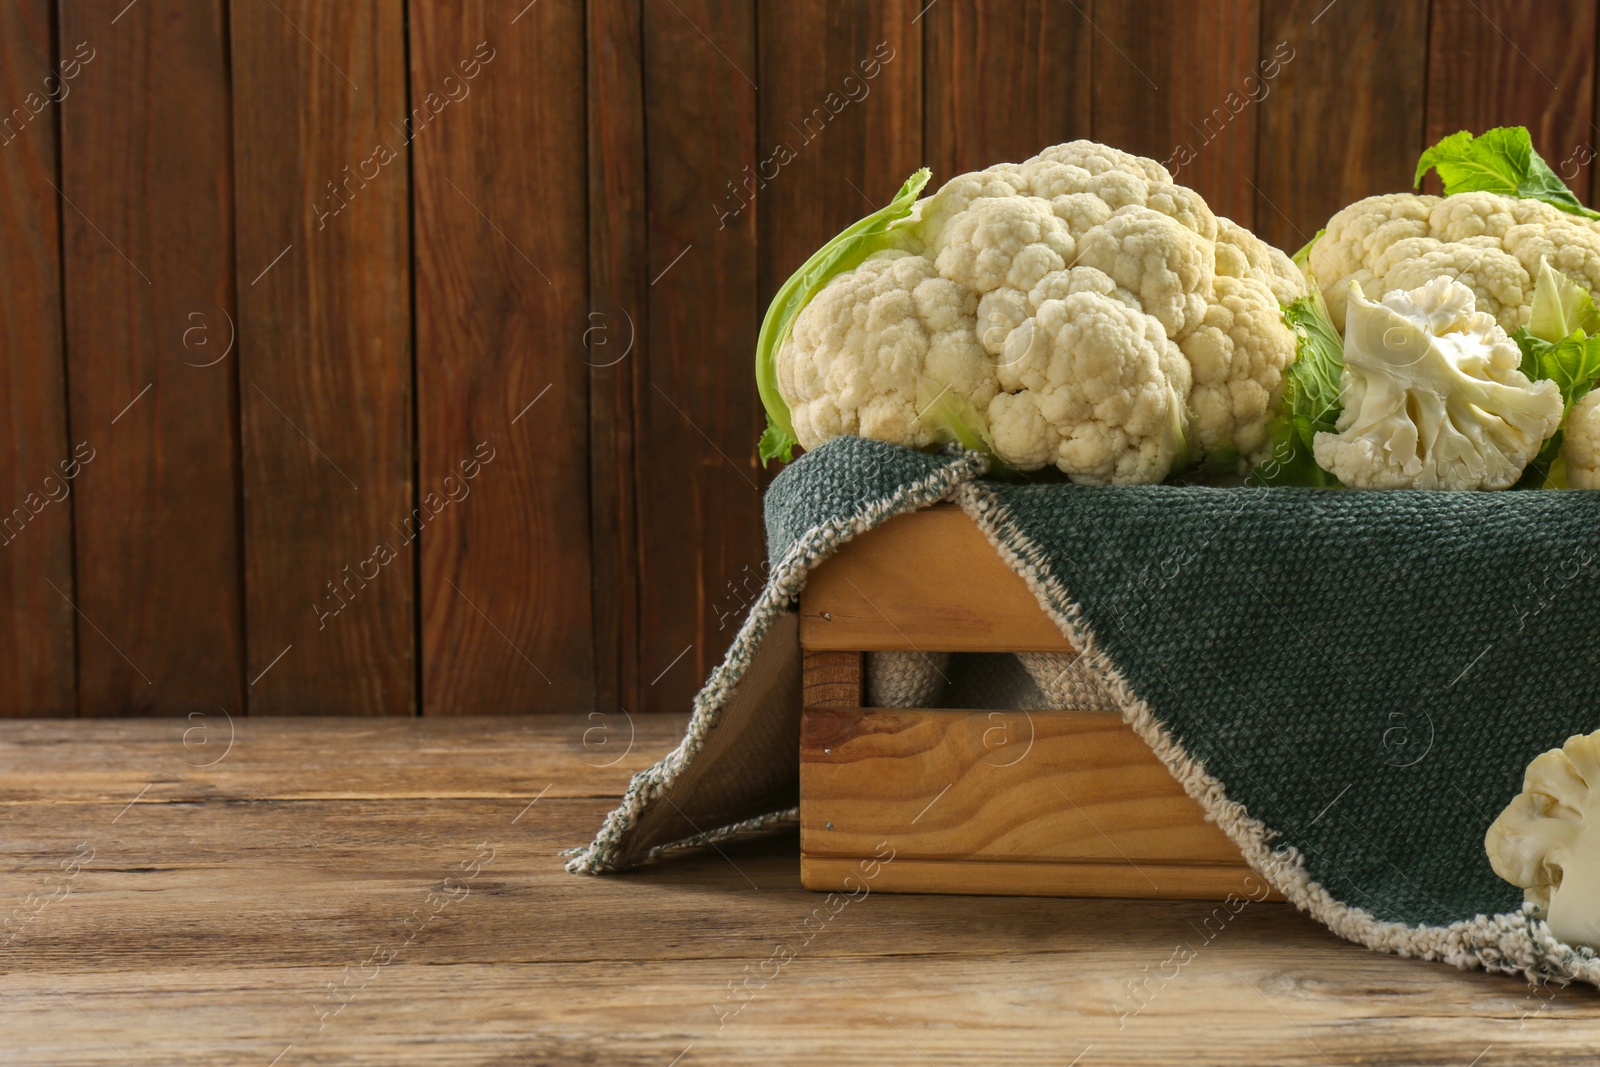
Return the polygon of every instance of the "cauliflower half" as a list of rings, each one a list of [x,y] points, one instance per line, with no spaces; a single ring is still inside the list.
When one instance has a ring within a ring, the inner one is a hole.
[[[1464,283],[1442,275],[1411,291],[1392,291],[1379,304],[1367,299],[1358,282],[1350,282],[1344,341],[1343,409],[1335,433],[1317,433],[1313,444],[1316,463],[1354,489],[1508,489],[1561,424],[1564,408],[1558,385],[1549,379],[1532,382],[1519,370],[1522,352],[1490,314],[1476,310],[1473,291]]]
[[[1600,291],[1600,222],[1562,211],[1546,203],[1485,192],[1462,192],[1446,197],[1403,193],[1372,196],[1350,205],[1335,214],[1310,252],[1310,268],[1322,289],[1335,325],[1344,329],[1348,286],[1352,281],[1373,294],[1413,289],[1439,276],[1458,280],[1473,292],[1478,310],[1488,312],[1508,334],[1529,324],[1541,259],[1592,291]]]
[[[1548,923],[1551,933],[1566,944],[1600,948],[1600,786],[1600,733],[1572,736],[1559,748],[1540,754],[1527,766],[1522,790],[1492,824],[1485,835],[1485,850],[1497,876],[1525,890],[1525,901]]]
[[[796,315],[776,357],[776,382],[798,442],[809,450],[838,435],[858,435],[921,448],[941,440],[942,429],[926,415],[932,400],[950,392],[982,415],[996,456],[1024,471],[1054,465],[1078,483],[1129,484],[1159,481],[1186,459],[1238,455],[1240,467],[1269,453],[1268,427],[1297,347],[1279,306],[1305,294],[1304,278],[1288,257],[1229,220],[1216,217],[1197,193],[1176,183],[1161,164],[1086,140],[1049,148],[1022,164],[1004,164],[953,178],[885,231],[879,249],[827,281]]]

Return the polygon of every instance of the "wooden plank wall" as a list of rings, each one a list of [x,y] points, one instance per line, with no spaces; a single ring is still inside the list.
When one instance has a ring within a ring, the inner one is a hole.
[[[938,179],[1085,135],[1158,158],[1223,212],[1292,250],[1350,200],[1406,187],[1423,144],[1456,129],[1527,124],[1541,152],[1585,196],[1595,180],[1595,0],[721,0],[138,0],[15,0],[0,11],[0,715],[497,713],[682,710],[724,650],[764,578],[756,436],[761,426],[750,353],[765,301],[816,245],[887,198],[911,170],[927,162]]]

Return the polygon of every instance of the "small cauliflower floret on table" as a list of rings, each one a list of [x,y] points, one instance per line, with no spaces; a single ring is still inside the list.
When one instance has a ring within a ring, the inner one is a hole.
[[[950,437],[933,399],[948,396],[974,421],[999,460],[1026,471],[1053,465],[1077,482],[1125,484],[1160,481],[1182,463],[1210,458],[1241,470],[1269,450],[1268,428],[1297,345],[1278,305],[1305,295],[1304,278],[1286,256],[1226,219],[1217,219],[1198,194],[1176,183],[1161,164],[1084,140],[1048,148],[1032,159],[962,175],[860,238],[841,234],[831,254],[841,269],[806,302],[785,290],[773,304],[792,313],[792,327],[773,325],[776,398],[763,391],[780,441],[786,403],[795,441],[809,449],[841,434],[856,434],[920,448]],[[805,281],[827,268],[810,263],[796,278]]]
[[[1554,937],[1570,945],[1600,948],[1600,733],[1570,737],[1562,747],[1538,755],[1527,768],[1522,790],[1485,833],[1485,849],[1497,876],[1525,890],[1525,901],[1547,922]]]
[[[1315,462],[1350,487],[1368,489],[1508,489],[1562,423],[1563,405],[1559,387],[1551,380],[1531,381],[1519,370],[1521,351],[1489,313],[1475,310],[1473,292],[1461,282],[1441,276],[1415,290],[1390,292],[1379,304],[1368,299],[1357,282],[1350,285],[1344,343],[1344,406],[1335,433],[1317,433],[1314,443]]]

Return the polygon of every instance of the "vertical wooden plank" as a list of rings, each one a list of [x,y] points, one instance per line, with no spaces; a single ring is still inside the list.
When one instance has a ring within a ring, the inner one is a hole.
[[[337,4],[276,0],[236,3],[232,9],[240,312],[240,390],[243,430],[249,705],[253,713],[403,714],[414,710],[413,621],[416,527],[428,522],[413,513],[407,143],[457,116],[407,110],[403,9],[399,4],[374,0]]]
[[[807,651],[802,654],[803,708],[861,708],[864,704],[864,653],[849,651]]]
[[[943,0],[924,13],[926,50],[926,155],[936,182],[1001,161],[1020,161],[1051,145],[1090,136],[1094,32],[1087,15],[1087,5],[1070,0]]]
[[[645,710],[680,710],[686,707],[731,637],[732,629],[717,630],[713,604],[724,584],[763,559],[755,444],[763,424],[750,361],[761,312],[757,302],[756,213],[739,194],[756,168],[756,14],[751,0],[649,0],[643,9],[649,242],[648,322],[636,416],[642,626],[640,664]]]
[[[1255,193],[1253,189],[1259,108],[1250,93],[1261,77],[1259,46],[1260,0],[1218,0],[1200,5],[1186,0],[1149,0],[1139,3],[1101,3],[1091,13],[1095,21],[1093,127],[1096,140],[1164,162],[1179,182],[1200,191],[1214,211],[1247,227],[1254,225]]]
[[[424,500],[450,501],[422,535],[423,705],[428,715],[587,710],[594,700],[588,469],[588,370],[581,356],[587,286],[586,241],[584,14],[582,0],[551,0],[531,6],[524,0],[414,0],[410,8],[412,108],[426,107],[435,94],[450,102],[413,141],[417,272],[417,371],[420,487]]]
[[[759,157],[753,176],[758,218],[761,306],[809,255],[850,223],[882,206],[922,161],[922,28],[916,20],[927,0],[895,0],[842,4],[821,0],[789,0],[760,7]],[[722,209],[737,208],[739,201],[724,199]]]
[[[81,711],[85,714],[177,713],[240,707],[243,671],[238,555],[234,361],[227,353],[234,307],[228,65],[224,15],[220,2],[73,0],[60,7],[62,49],[74,53],[82,43],[94,54],[61,109],[66,333],[73,438],[94,451],[76,481],[75,524]]]
[[[1306,242],[1341,208],[1368,195],[1410,189],[1422,142],[1428,41],[1428,0],[1346,0],[1329,8],[1326,0],[1284,0],[1263,8],[1262,54],[1272,57],[1286,42],[1294,56],[1266,86],[1260,105],[1260,139],[1256,233],[1291,253]]]
[[[85,70],[70,44],[65,53],[70,77],[55,64],[50,0],[24,0],[0,5],[0,99],[10,111],[0,116],[0,348],[6,355],[0,381],[0,605],[0,716],[69,716],[76,713],[73,611],[65,596],[73,596],[71,464],[63,374],[59,229],[57,108],[68,99]]]
[[[648,259],[644,117],[642,10],[640,0],[588,0],[589,308],[584,325],[582,352],[590,368],[590,453],[596,706],[604,710],[639,707],[639,549],[635,494],[635,411],[640,378],[635,372],[647,325]]]
[[[1427,144],[1463,128],[1477,132],[1500,125],[1527,125],[1536,149],[1580,195],[1587,195],[1596,135],[1591,128],[1594,104],[1594,65],[1596,42],[1596,0],[1434,0],[1431,17],[1426,129]],[[1436,176],[1430,176],[1430,191],[1438,191]]]

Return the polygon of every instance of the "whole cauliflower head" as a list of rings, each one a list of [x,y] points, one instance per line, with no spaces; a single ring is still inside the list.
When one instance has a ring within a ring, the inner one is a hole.
[[[1350,205],[1335,214],[1311,249],[1309,266],[1321,287],[1335,326],[1344,329],[1347,291],[1352,280],[1366,291],[1379,293],[1416,288],[1437,276],[1457,279],[1474,293],[1477,309],[1491,315],[1508,334],[1528,324],[1541,258],[1593,291],[1600,290],[1600,222],[1565,212],[1543,202],[1484,192],[1463,192],[1447,197],[1403,193],[1372,196]]]
[[[807,450],[846,433],[922,448],[942,438],[929,401],[949,393],[982,417],[997,457],[1024,471],[1051,465],[1087,485],[1158,482],[1184,460],[1237,453],[1241,467],[1271,451],[1266,432],[1297,344],[1278,307],[1305,294],[1303,275],[1286,256],[1212,210],[1157,162],[1084,140],[1053,146],[1021,164],[1004,164],[953,178],[887,230],[880,249],[833,278],[799,311],[776,356],[778,390],[789,407],[795,437]]]
[[[1531,381],[1520,371],[1521,351],[1489,313],[1476,310],[1473,290],[1461,281],[1439,276],[1416,290],[1390,292],[1380,304],[1367,299],[1359,283],[1350,283],[1344,342],[1343,409],[1335,433],[1317,433],[1313,446],[1316,463],[1354,489],[1508,489],[1561,423],[1564,404],[1557,384],[1552,380]]]

